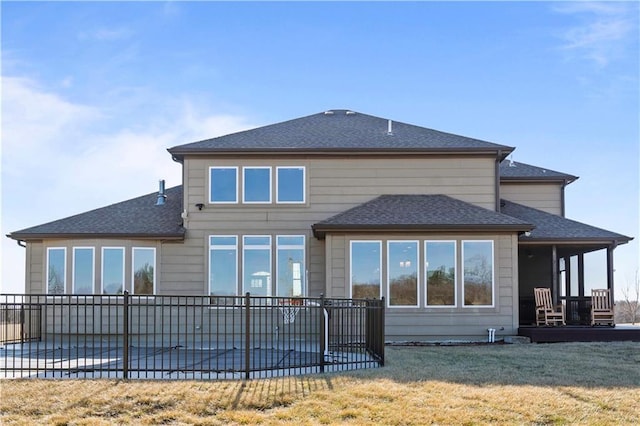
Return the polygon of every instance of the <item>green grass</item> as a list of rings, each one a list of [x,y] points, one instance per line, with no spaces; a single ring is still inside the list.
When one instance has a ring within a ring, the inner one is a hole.
[[[1,380],[0,424],[250,424],[513,424],[636,424],[640,422],[640,343],[570,343],[558,344],[396,347],[387,347],[387,364],[384,368],[331,374],[256,380],[207,382],[203,381],[27,380]]]

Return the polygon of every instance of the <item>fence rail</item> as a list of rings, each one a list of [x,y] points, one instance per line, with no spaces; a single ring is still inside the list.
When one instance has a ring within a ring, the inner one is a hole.
[[[0,377],[91,377],[150,378],[252,378],[384,366],[384,300],[301,298],[239,296],[140,296],[124,294],[115,295],[0,295]]]

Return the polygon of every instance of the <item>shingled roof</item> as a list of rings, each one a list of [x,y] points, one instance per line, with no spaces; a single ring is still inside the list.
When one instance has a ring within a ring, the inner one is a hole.
[[[569,174],[518,162],[505,160],[500,163],[500,179],[504,181],[507,180],[541,180],[564,181],[568,184],[578,179],[578,177]]]
[[[372,200],[329,218],[312,226],[315,236],[322,239],[327,232],[350,230],[382,231],[395,230],[418,230],[422,231],[467,230],[473,231],[486,230],[517,231],[528,231],[533,228],[528,222],[443,195],[382,195]]]
[[[280,152],[286,154],[307,153],[344,152],[479,152],[501,153],[503,159],[515,148],[480,140],[443,132],[405,123],[346,110],[331,110],[291,120],[215,138],[173,147],[168,150],[175,158],[180,160],[186,155],[193,155],[215,153]]]
[[[535,227],[528,235],[524,234],[519,237],[520,242],[565,242],[574,243],[578,242],[587,243],[609,243],[614,242],[618,244],[628,243],[633,238],[579,222],[506,200],[501,200],[501,211],[508,215],[533,224]]]
[[[182,185],[165,190],[166,200],[164,205],[156,205],[157,192],[52,222],[10,233],[8,237],[18,240],[31,240],[47,238],[142,238],[183,239],[185,234],[181,218],[183,190]]]

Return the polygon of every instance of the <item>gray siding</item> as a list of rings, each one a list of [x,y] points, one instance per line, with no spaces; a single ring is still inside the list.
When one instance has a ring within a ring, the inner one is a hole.
[[[562,184],[556,182],[534,183],[527,182],[509,183],[502,182],[500,185],[500,192],[501,198],[520,204],[541,210],[552,214],[563,215],[563,196],[562,198],[563,189]]]
[[[284,159],[264,158],[228,158],[222,159],[186,158],[184,167],[185,181],[185,201],[187,235],[183,245],[173,247],[165,244],[164,251],[171,252],[172,264],[164,266],[165,273],[162,285],[163,292],[185,294],[203,294],[207,291],[208,261],[207,236],[214,234],[245,235],[254,234],[282,235],[302,234],[307,238],[308,295],[317,296],[321,293],[339,297],[340,289],[326,287],[327,273],[333,273],[325,261],[325,241],[316,241],[311,232],[311,225],[383,194],[445,194],[493,210],[495,206],[495,157],[419,157],[387,158],[301,158]],[[306,203],[302,205],[275,205],[275,178],[272,183],[274,204],[266,205],[218,205],[208,204],[210,166],[238,166],[241,180],[242,166],[304,166],[306,171]],[[201,212],[196,206],[199,202],[205,205]],[[341,269],[338,264],[330,267]]]

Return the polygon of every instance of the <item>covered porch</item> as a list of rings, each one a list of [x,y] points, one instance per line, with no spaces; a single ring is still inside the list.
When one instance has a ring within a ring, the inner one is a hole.
[[[615,289],[614,278],[614,251],[617,246],[628,243],[633,238],[624,235],[598,228],[526,206],[503,200],[502,205],[502,212],[533,224],[536,228],[519,236],[518,255],[519,299],[519,334],[532,336],[542,332],[534,329],[547,329],[551,327],[535,327],[536,321],[534,291],[535,287],[550,287],[554,304],[563,304],[565,312],[566,327],[556,327],[563,330],[548,332],[556,337],[546,337],[551,341],[572,341],[571,334],[581,341],[610,341],[602,333],[612,327],[596,327],[602,331],[579,332],[581,326],[591,328],[591,289],[609,289],[613,298]],[[590,261],[602,262],[597,280],[587,274],[584,260],[589,255]],[[640,340],[640,328],[632,331]]]

